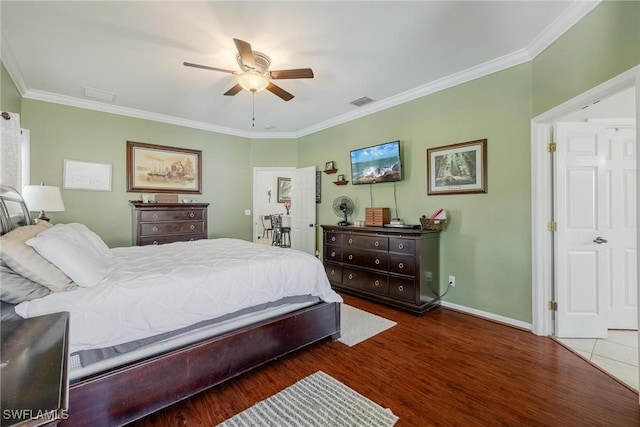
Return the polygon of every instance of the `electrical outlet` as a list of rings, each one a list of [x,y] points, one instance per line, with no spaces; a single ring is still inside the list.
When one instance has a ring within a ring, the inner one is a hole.
[[[450,275],[448,280],[448,284],[453,287],[455,287],[455,276]]]

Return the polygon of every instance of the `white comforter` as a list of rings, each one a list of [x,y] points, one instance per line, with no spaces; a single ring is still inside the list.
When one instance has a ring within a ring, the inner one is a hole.
[[[70,312],[70,352],[93,348],[106,347],[165,332],[263,303],[274,301],[287,296],[314,295],[328,302],[340,302],[342,298],[331,289],[322,264],[317,258],[302,252],[257,244],[235,239],[213,239],[163,245],[120,248],[112,249],[114,268],[97,286],[53,293],[45,297],[19,304],[15,311],[24,318],[63,311]]]

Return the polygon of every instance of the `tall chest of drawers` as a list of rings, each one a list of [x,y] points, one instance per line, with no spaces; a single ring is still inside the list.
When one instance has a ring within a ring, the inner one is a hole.
[[[131,202],[134,214],[133,227],[134,243],[137,245],[162,244],[180,241],[191,241],[207,238],[207,213],[208,203],[151,203]]]
[[[364,297],[420,314],[438,306],[440,302],[437,292],[439,284],[439,232],[414,229],[398,229],[394,228],[337,226],[323,225],[323,257],[325,269],[333,289]]]

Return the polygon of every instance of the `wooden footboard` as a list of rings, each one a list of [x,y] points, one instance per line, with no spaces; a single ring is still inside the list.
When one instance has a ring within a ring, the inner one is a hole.
[[[78,381],[69,387],[69,418],[60,423],[61,426],[111,426],[122,425],[133,421],[288,353],[327,337],[338,338],[340,334],[340,303],[322,303],[271,319],[157,356]]]

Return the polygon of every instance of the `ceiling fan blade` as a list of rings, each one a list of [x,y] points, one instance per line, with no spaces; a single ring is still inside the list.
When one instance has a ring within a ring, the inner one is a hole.
[[[285,101],[288,101],[294,98],[294,95],[293,95],[276,85],[270,82],[268,86],[265,88],[268,90],[279,97]]]
[[[223,94],[226,96],[233,96],[235,95],[242,90],[242,86],[241,86],[238,84],[236,84],[226,92]]]
[[[270,72],[270,77],[273,79],[292,79],[309,78],[313,78],[314,76],[312,69],[308,68],[302,68],[300,69],[276,70]]]
[[[222,72],[233,74],[237,73],[236,72],[232,70],[224,69],[197,64],[186,62],[183,63],[184,67],[185,66],[203,69]]]
[[[247,66],[256,69],[255,64],[253,52],[250,44],[244,41],[233,38],[234,42],[241,57],[243,63]]]

